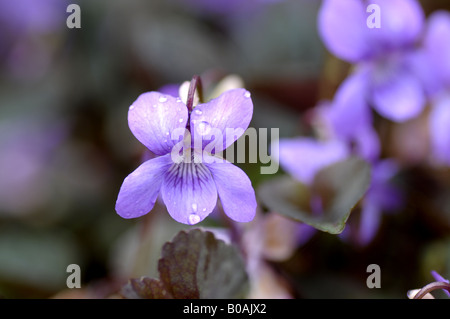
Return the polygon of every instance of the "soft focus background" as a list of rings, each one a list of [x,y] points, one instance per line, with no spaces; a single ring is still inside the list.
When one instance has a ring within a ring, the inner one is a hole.
[[[207,80],[216,81],[229,74],[239,75],[252,95],[254,106],[253,127],[279,128],[281,138],[310,134],[309,110],[323,99],[330,99],[347,74],[349,65],[328,53],[318,35],[316,23],[321,0],[269,0],[229,1],[169,0],[66,1],[62,0],[0,0],[0,296],[7,298],[40,298],[59,297],[104,298],[114,294],[128,278],[154,274],[161,245],[186,226],[172,221],[162,206],[156,207],[152,213],[138,220],[124,220],[115,213],[114,205],[123,179],[142,162],[145,149],[130,132],[127,123],[128,106],[143,92],[157,90],[164,85],[190,80],[195,73]],[[406,203],[393,214],[384,215],[378,233],[368,245],[361,245],[336,235],[303,229],[305,240],[292,240],[288,235],[297,231],[297,225],[266,212],[248,226],[247,251],[258,250],[257,257],[264,260],[263,272],[251,297],[340,298],[406,298],[407,290],[421,287],[433,280],[429,271],[435,270],[448,279],[450,271],[450,169],[434,168],[415,160],[424,156],[423,150],[414,146],[401,153],[396,145],[419,140],[426,121],[419,118],[393,128],[384,127],[382,143],[392,157],[411,157],[416,164],[410,165],[396,177],[406,192]],[[79,264],[82,271],[82,289],[68,290],[66,286],[68,264]],[[368,289],[366,267],[373,262],[381,267],[381,289]],[[66,8],[72,2],[81,7],[81,29],[68,29]],[[259,164],[241,165],[256,187],[272,176],[259,174]],[[427,14],[439,9],[450,9],[448,1],[428,0],[421,2]],[[212,219],[199,226],[217,226],[221,223]],[[258,233],[262,228],[269,236],[263,239]],[[349,222],[359,217],[356,210],[350,217]]]

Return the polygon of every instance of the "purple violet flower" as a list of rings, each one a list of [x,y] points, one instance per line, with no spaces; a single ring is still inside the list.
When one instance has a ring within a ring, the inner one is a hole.
[[[319,33],[327,49],[338,57],[357,66],[355,73],[364,78],[365,87],[361,87],[366,102],[373,107],[382,116],[393,121],[402,122],[418,116],[422,111],[425,105],[425,93],[420,81],[415,74],[414,60],[415,46],[423,29],[424,13],[417,0],[372,0],[368,1],[356,0],[337,1],[333,0],[324,0],[319,13],[318,23]],[[368,4],[377,4],[380,9],[380,28],[371,28],[366,24],[370,14],[366,12]]]
[[[51,164],[54,157],[55,149],[66,139],[67,133],[66,123],[60,119],[53,119],[34,117],[9,118],[0,122],[0,166],[2,170],[2,176],[0,180],[0,214],[21,215],[31,214],[49,199],[49,189],[45,180],[48,180],[51,174]]]
[[[370,187],[361,203],[361,215],[360,224],[354,228],[349,224],[341,235],[341,239],[353,238],[359,245],[365,245],[371,242],[379,227],[382,211],[392,211],[402,203],[402,197],[399,191],[391,183],[391,178],[399,171],[396,163],[391,159],[380,160],[380,142],[377,133],[373,127],[371,110],[364,101],[364,94],[362,89],[366,84],[364,73],[357,73],[347,78],[338,89],[332,102],[318,106],[316,114],[316,123],[321,139],[299,137],[291,139],[280,139],[278,147],[279,151],[275,156],[279,161],[282,168],[300,182],[309,185],[313,182],[316,174],[322,169],[339,161],[344,160],[353,154],[359,156],[372,164],[372,178]],[[321,212],[320,199],[313,198],[311,202],[311,208],[313,212]]]
[[[380,142],[377,133],[373,127],[373,120],[371,111],[364,99],[364,89],[367,84],[367,78],[363,72],[361,72],[350,76],[341,84],[336,93],[332,103],[325,103],[317,108],[317,118],[316,118],[320,133],[327,139],[344,141],[353,152],[369,162],[375,161],[379,158],[380,152]]]
[[[67,0],[43,0],[39,1],[29,0],[18,0],[14,1],[0,0],[0,57],[1,65],[8,74],[21,81],[40,78],[48,71],[59,42],[54,40],[64,35],[62,31],[65,27]]]
[[[252,118],[253,104],[249,92],[244,89],[233,89],[206,103],[200,104],[193,108],[192,103],[193,98],[188,98],[186,104],[179,98],[157,92],[148,92],[141,95],[129,108],[128,121],[130,129],[137,139],[157,156],[141,164],[136,170],[126,177],[121,187],[116,204],[116,211],[122,218],[134,218],[139,217],[151,211],[159,194],[164,202],[171,217],[181,223],[193,225],[201,221],[214,210],[219,196],[224,211],[233,221],[246,222],[253,220],[256,210],[256,197],[249,178],[241,169],[227,161],[218,158],[215,154],[223,150],[239,138],[247,128]],[[230,138],[226,133],[226,129],[233,129],[236,134]],[[180,144],[183,146],[180,153],[177,148]],[[208,150],[212,143],[214,151]]]
[[[426,87],[431,100],[432,106],[429,121],[430,134],[432,151],[434,158],[440,163],[450,165],[450,64],[450,41],[446,40],[450,38],[450,13],[446,11],[435,11],[428,19],[423,48],[418,56],[417,61],[418,72]]]
[[[332,102],[324,103],[317,107],[315,120],[321,139],[300,137],[289,139],[280,139],[278,148],[273,146],[274,151],[279,150],[279,154],[273,153],[274,157],[278,159],[282,168],[298,180],[307,185],[312,183],[317,172],[327,166],[347,158],[353,153],[370,162],[377,161],[380,151],[379,138],[372,125],[372,115],[364,100],[364,96],[361,89],[366,84],[364,75],[361,73],[353,75],[346,79],[338,89]]]

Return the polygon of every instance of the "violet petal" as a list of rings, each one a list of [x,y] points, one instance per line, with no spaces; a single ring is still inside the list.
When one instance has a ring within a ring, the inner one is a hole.
[[[228,162],[224,161],[216,163],[206,164],[210,170],[216,185],[217,191],[223,207],[225,214],[233,220],[239,222],[247,222],[252,221],[256,213],[256,209],[257,205],[255,193],[250,180],[246,174],[238,167]]]
[[[227,91],[216,98],[204,104],[197,105],[191,114],[191,124],[190,124],[193,141],[195,144],[197,139],[202,140],[202,149],[209,145],[217,151],[223,150],[235,142],[245,131],[250,123],[253,112],[253,103],[250,94],[247,90],[239,88]]]
[[[396,122],[403,122],[411,119],[419,115],[425,107],[425,94],[422,86],[419,80],[407,72],[403,72],[399,71],[384,79],[380,83],[374,84],[372,95],[373,106],[379,114],[386,118]]]
[[[196,224],[200,222],[213,211],[217,203],[217,190],[212,176],[208,168],[203,163],[188,163],[183,162],[179,163],[173,163],[165,175],[161,190],[162,197],[165,204],[171,217],[180,223],[192,225]]]
[[[160,191],[164,175],[172,163],[170,155],[167,155],[148,160],[139,166],[139,167],[125,178],[119,192],[116,204],[116,210],[119,215],[124,218],[135,218],[147,214],[153,207]]]
[[[430,114],[430,126],[429,124],[430,131],[432,150],[433,154],[438,161],[446,164],[450,165],[450,96],[445,96],[437,101],[433,107]]]
[[[370,3],[378,5],[380,9],[380,19],[381,23],[380,28],[373,28],[369,30],[370,41],[385,52],[387,52],[391,49],[395,49],[411,47],[419,37],[423,29],[425,17],[423,10],[420,4],[417,0],[371,0]],[[366,16],[370,16],[368,12]]]
[[[317,172],[327,166],[344,159],[349,155],[349,151],[345,143],[337,140],[324,141],[320,141],[310,138],[293,138],[291,139],[281,139],[278,146],[279,152],[278,154],[273,153],[274,158],[279,161],[282,168],[288,173],[301,182],[307,184],[312,183]],[[273,151],[278,148],[272,147]]]
[[[365,8],[362,1],[358,0],[347,0],[343,1],[329,0],[325,0],[320,9],[318,19],[318,25],[319,33],[326,47],[335,55],[340,58],[349,62],[357,62],[371,55],[371,44],[368,38],[367,34],[369,30],[366,25],[366,17]]]
[[[170,153],[174,145],[178,143],[183,138],[183,134],[179,132],[184,132],[188,118],[188,112],[186,106],[178,99],[169,95],[165,95],[158,92],[148,92],[140,95],[136,101],[130,106],[128,114],[128,121],[130,129],[137,139],[151,151],[158,155],[162,155]]]

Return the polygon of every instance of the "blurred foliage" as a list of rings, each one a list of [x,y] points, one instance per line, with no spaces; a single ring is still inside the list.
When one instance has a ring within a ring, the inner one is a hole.
[[[172,221],[161,204],[147,216],[138,220],[123,220],[115,213],[114,206],[122,180],[141,162],[145,150],[130,132],[127,123],[128,108],[141,92],[156,90],[167,83],[181,83],[196,74],[222,76],[235,73],[242,77],[254,103],[253,127],[279,127],[281,137],[311,134],[309,111],[321,99],[330,97],[347,73],[348,65],[329,56],[316,33],[316,15],[321,1],[295,0],[279,1],[236,16],[211,16],[177,0],[138,0],[98,1],[78,0],[81,9],[82,29],[67,29],[65,5],[59,12],[58,27],[44,33],[35,28],[21,34],[14,29],[1,28],[0,37],[0,170],[4,183],[0,183],[0,295],[6,298],[103,298],[114,295],[129,278],[157,275],[157,263],[163,243],[172,239],[182,226]],[[277,282],[280,296],[315,298],[406,298],[406,291],[432,281],[429,271],[435,269],[446,278],[450,277],[449,247],[450,207],[448,200],[450,173],[448,168],[435,169],[414,164],[407,167],[397,179],[407,191],[407,202],[400,212],[385,217],[374,241],[366,247],[359,247],[326,232],[316,232],[310,240],[297,246],[285,260],[271,260],[269,255],[259,256],[258,278],[265,283]],[[232,237],[260,224],[258,219],[246,225],[229,225],[222,221],[220,210],[202,223],[201,227],[225,226],[235,232]],[[83,289],[76,291],[66,291],[67,264],[81,265]],[[366,288],[366,266],[372,263],[380,264],[382,274],[382,289]],[[240,165],[256,185],[263,182],[258,163]],[[448,1],[421,1],[428,12],[449,6]],[[393,130],[383,125],[381,135],[387,144],[394,143]],[[27,174],[22,174],[29,163],[40,164]],[[283,236],[283,231],[267,228],[267,234]],[[253,242],[244,254],[248,262],[253,245],[261,244]],[[356,210],[349,218],[349,222],[358,216]],[[356,203],[357,195],[347,207]],[[269,214],[260,210],[261,218]],[[46,153],[33,151],[33,147]]]
[[[289,177],[284,176],[267,182],[260,188],[259,193],[262,203],[268,206],[270,210],[277,212],[300,222],[308,224],[320,230],[335,234],[341,233],[345,227],[345,224],[351,212],[367,190],[370,183],[370,165],[357,158],[352,158],[347,160],[331,165],[320,171],[317,175],[311,188],[296,181]]]

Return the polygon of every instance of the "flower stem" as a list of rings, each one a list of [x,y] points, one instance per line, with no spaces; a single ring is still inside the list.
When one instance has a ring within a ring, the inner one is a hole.
[[[200,76],[196,75],[194,75],[190,83],[187,99],[187,102],[186,106],[187,106],[189,112],[192,112],[193,108],[194,98],[196,90],[197,90],[200,101],[201,102],[203,101],[202,96],[203,92],[202,83]]]
[[[426,294],[438,289],[442,289],[446,290],[450,292],[450,284],[443,282],[432,282],[424,287],[415,295],[413,299],[422,299]]]

